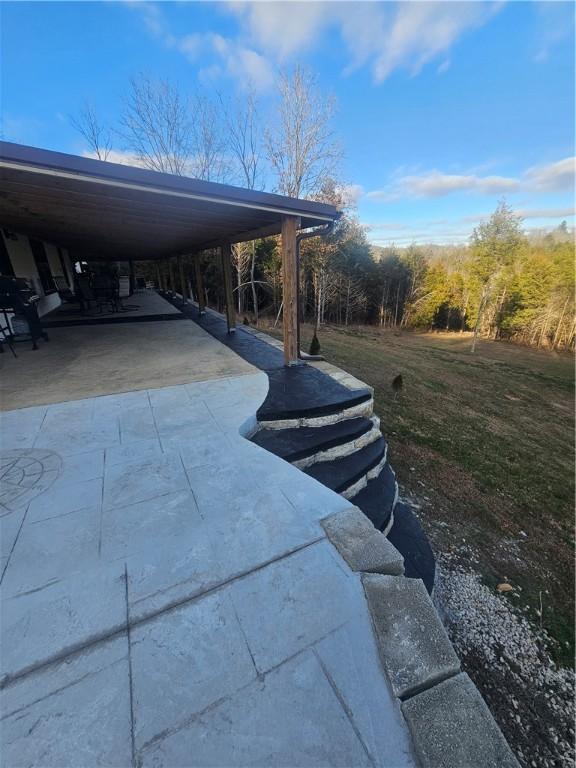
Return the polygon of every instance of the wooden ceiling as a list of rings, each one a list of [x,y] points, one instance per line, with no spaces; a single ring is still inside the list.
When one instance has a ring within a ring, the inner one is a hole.
[[[301,228],[319,226],[337,218],[338,214],[333,206],[110,163],[0,141],[0,228],[28,235],[69,249],[73,260],[100,259],[112,260],[151,259],[196,252],[224,241],[235,242],[280,233],[283,215],[299,216]]]

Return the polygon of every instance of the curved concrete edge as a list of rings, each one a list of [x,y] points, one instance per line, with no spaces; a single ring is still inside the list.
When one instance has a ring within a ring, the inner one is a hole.
[[[422,768],[520,768],[518,763],[482,697],[468,676],[461,671],[460,663],[422,580],[405,578],[402,554],[372,524],[357,507],[352,507],[320,521],[328,538],[352,571],[360,573],[371,617],[379,655],[393,692],[398,699],[412,736],[416,753]]]

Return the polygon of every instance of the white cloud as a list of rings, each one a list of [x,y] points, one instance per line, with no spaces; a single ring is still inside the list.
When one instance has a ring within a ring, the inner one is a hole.
[[[540,0],[540,2],[534,2],[533,5],[538,15],[537,27],[539,35],[538,43],[539,47],[534,57],[536,62],[543,62],[547,61],[553,48],[564,40],[569,40],[573,33],[574,25],[574,4],[567,2],[552,2],[548,0]]]
[[[519,184],[518,180],[500,176],[487,176],[447,174],[434,170],[418,175],[407,175],[396,178],[388,188],[369,192],[366,196],[371,199],[392,200],[404,198],[432,198],[441,197],[456,192],[476,192],[482,194],[501,194],[517,191]]]
[[[576,159],[572,157],[548,164],[528,168],[519,178],[494,175],[484,176],[472,173],[464,174],[449,174],[436,170],[407,175],[399,173],[393,174],[391,181],[385,188],[368,192],[365,196],[370,199],[388,201],[402,199],[436,198],[459,192],[488,195],[511,194],[519,192],[558,192],[574,190],[575,163]]]
[[[407,69],[413,74],[417,74],[425,64],[439,56],[444,55],[464,32],[471,28],[485,24],[499,8],[500,4],[494,3],[464,2],[431,2],[407,2],[397,4],[393,22],[374,65],[374,73],[377,81],[382,81],[398,68]]]
[[[297,3],[280,0],[276,2],[233,2],[228,5],[241,23],[242,31],[250,40],[252,44],[281,62],[309,50],[328,28],[337,28],[347,48],[350,59],[345,72],[369,63],[376,82],[384,81],[395,69],[404,69],[416,75],[425,64],[441,56],[445,58],[438,71],[443,72],[450,66],[446,54],[457,40],[468,30],[486,23],[501,7],[501,2],[446,2],[431,0],[426,1],[386,3],[378,2],[315,2]]]
[[[571,207],[547,208],[527,208],[516,210],[517,215],[524,219],[551,219],[558,218],[563,219],[575,216],[576,212],[573,206]],[[466,216],[461,219],[462,222],[476,223],[489,218],[492,212],[486,212],[488,213]]]
[[[228,10],[237,18],[239,33],[226,38],[226,46],[215,52],[224,58],[223,72],[234,73],[240,82],[249,74],[260,88],[268,87],[272,80],[272,63],[283,65],[313,49],[328,29],[334,29],[340,34],[348,56],[344,71],[349,72],[363,65],[369,65],[376,82],[381,82],[397,69],[405,69],[415,76],[427,62],[443,57],[437,72],[443,73],[450,65],[447,54],[455,42],[468,30],[486,23],[501,6],[501,2],[439,2],[435,0],[388,3],[370,1],[360,2],[330,2],[315,0],[307,2],[292,2],[288,0],[250,2],[241,1],[227,3]],[[126,0],[126,5],[139,13],[150,33],[168,47],[173,48],[195,61],[209,49],[211,40],[219,35],[205,34],[173,34],[158,3]],[[212,69],[212,62],[207,62],[206,69]]]
[[[226,71],[231,77],[235,77],[245,87],[252,86],[258,90],[264,90],[272,86],[274,81],[274,74],[271,66],[265,58],[254,50],[243,46],[234,40],[217,35],[212,35],[210,41],[213,49],[223,62]]]
[[[167,47],[178,51],[192,62],[201,61],[210,55],[216,58],[217,63],[209,62],[200,71],[201,79],[214,79],[225,74],[235,79],[244,87],[253,87],[260,91],[271,87],[274,80],[272,67],[265,57],[245,45],[238,39],[225,37],[212,33],[190,33],[177,35],[172,32],[160,7],[152,2],[142,2],[138,0],[125,0],[125,4],[139,13],[150,33]]]
[[[573,190],[576,167],[576,157],[569,157],[554,163],[533,167],[528,169],[525,174],[525,178],[528,185],[535,190],[548,192]]]
[[[132,153],[125,151],[112,149],[107,156],[107,162],[130,166],[144,168],[146,167],[142,160]],[[94,159],[98,159],[97,153],[91,150],[86,150],[81,153],[83,157]]]
[[[253,45],[270,54],[279,61],[284,61],[295,54],[300,54],[314,44],[322,30],[329,25],[340,4],[314,1],[308,2],[278,2],[230,2],[229,7],[239,20],[244,33]]]
[[[364,195],[364,188],[358,184],[347,184],[342,186],[338,190],[341,194],[345,205],[356,206],[361,197]]]

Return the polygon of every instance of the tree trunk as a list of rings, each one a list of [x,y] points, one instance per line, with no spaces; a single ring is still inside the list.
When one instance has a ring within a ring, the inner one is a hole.
[[[347,291],[346,299],[345,314],[345,326],[348,326],[349,322],[349,317],[350,295],[350,278],[348,278]]]
[[[562,326],[569,299],[567,298],[564,304],[555,334],[553,339],[552,348],[556,349],[559,342]]]
[[[473,340],[471,350],[473,354],[475,351],[478,333],[479,332],[480,324],[483,314],[484,306],[486,299],[488,291],[486,285],[483,290],[474,331]]]
[[[395,313],[394,324],[396,328],[398,324],[399,297],[400,289],[400,280],[398,283],[395,309]]]

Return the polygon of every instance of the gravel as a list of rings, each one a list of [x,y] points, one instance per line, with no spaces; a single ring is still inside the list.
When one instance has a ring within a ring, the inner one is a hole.
[[[434,600],[463,666],[480,690],[520,763],[531,768],[547,767],[562,768],[574,765],[574,710],[575,676],[572,670],[556,667],[547,650],[551,642],[545,632],[531,624],[513,604],[514,590],[501,594],[496,593],[486,586],[476,572],[461,565],[462,557],[441,554],[438,558]],[[467,562],[472,564],[477,560],[471,551]]]

